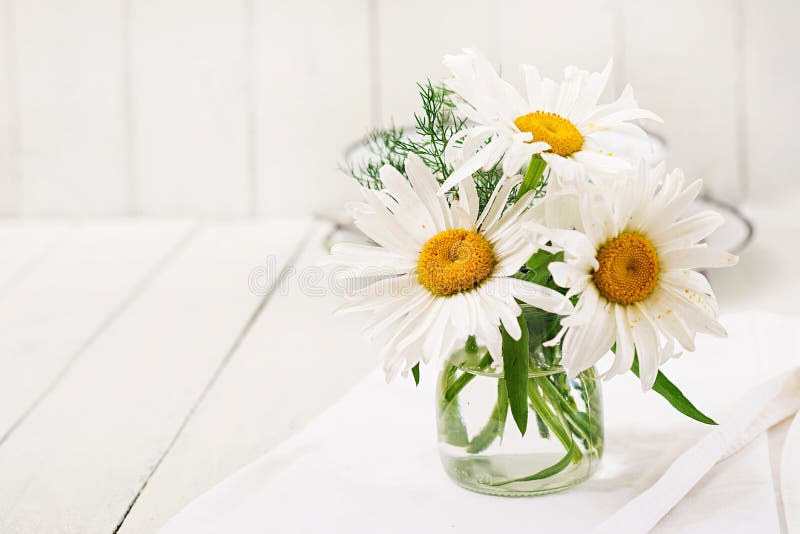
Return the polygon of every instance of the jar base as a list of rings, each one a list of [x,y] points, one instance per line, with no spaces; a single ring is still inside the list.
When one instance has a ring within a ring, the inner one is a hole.
[[[586,455],[576,464],[572,464],[561,472],[547,478],[536,480],[518,481],[518,479],[537,472],[557,462],[559,458],[553,454],[498,455],[455,457],[442,453],[441,458],[444,469],[450,478],[461,487],[482,494],[505,497],[530,497],[550,494],[566,490],[589,479],[599,466],[600,459],[598,455]]]

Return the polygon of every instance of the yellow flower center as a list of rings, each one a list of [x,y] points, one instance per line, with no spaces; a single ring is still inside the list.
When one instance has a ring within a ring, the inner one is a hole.
[[[451,229],[438,233],[427,241],[423,247],[418,260],[418,272],[420,283],[432,293],[439,296],[446,296],[472,289],[489,277],[496,263],[493,248],[487,240],[476,232],[462,229]]]
[[[593,274],[593,280],[600,294],[608,300],[617,304],[628,305],[643,300],[651,294],[657,283],[659,271],[659,264],[656,250],[650,241],[640,234],[632,232],[622,232],[615,238],[607,242],[600,247],[597,256],[599,267]]]
[[[533,138],[531,142],[538,141],[547,142],[550,146],[550,152],[566,157],[582,148],[584,140],[582,135],[572,122],[556,114],[542,111],[537,111],[516,118],[514,122],[520,131],[532,133]]]

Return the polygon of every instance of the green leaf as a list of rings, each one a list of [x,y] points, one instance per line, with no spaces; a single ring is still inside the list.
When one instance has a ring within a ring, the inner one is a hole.
[[[703,423],[711,425],[718,425],[715,421],[704,414],[690,402],[678,388],[659,370],[652,389],[663,397],[674,407],[680,412],[689,417]],[[635,356],[630,370],[639,378],[639,367],[638,356]]]
[[[542,380],[547,380],[547,377],[534,377],[529,380],[527,391],[530,402],[533,409],[562,444],[565,450],[570,451],[573,456],[572,460],[576,463],[580,462],[581,456],[580,451],[574,449],[572,435],[565,420],[563,422],[558,405],[551,407],[539,390],[539,385]]]
[[[517,482],[521,482],[544,479],[556,475],[570,465],[571,457],[576,451],[574,443],[573,443],[565,455],[556,463],[532,475],[524,477],[492,484],[492,486],[501,486]]]
[[[520,340],[515,340],[507,333],[505,329],[501,327],[504,371],[505,380],[511,413],[523,437],[527,427],[528,412],[527,393],[529,348],[528,341],[529,335],[527,325],[522,314],[517,318],[521,331]]]
[[[420,377],[419,372],[419,362],[413,366],[411,370],[416,387],[417,386],[419,385]]]
[[[541,285],[547,285],[551,277],[549,270],[549,264],[553,262],[563,261],[564,255],[563,251],[553,253],[540,249],[529,258],[525,265],[527,272],[520,272],[516,277],[521,278],[527,281]]]
[[[478,351],[478,347],[477,342],[475,336],[469,336],[465,344],[465,350],[468,352],[473,353],[477,353]]]
[[[458,402],[445,402],[440,408],[439,416],[441,417],[440,427],[443,431],[446,442],[454,446],[463,447],[467,446],[469,441],[467,432],[460,411]],[[448,370],[442,373],[442,382],[440,387],[445,390],[448,390],[456,379],[457,368],[451,365]]]
[[[541,418],[537,412],[536,417],[536,422],[540,437],[545,438],[543,439],[548,439],[550,434],[548,428],[544,422]]]
[[[475,378],[475,374],[464,372],[460,377],[451,383],[450,382],[444,392],[442,403],[443,403],[442,410],[454,399],[467,384]],[[492,360],[491,355],[487,352],[478,363],[476,367],[479,370],[483,370],[490,366]]]
[[[498,438],[502,438],[503,430],[505,426],[508,409],[508,398],[505,380],[501,378],[498,381],[498,399],[487,423],[475,437],[471,441],[465,452],[476,454],[483,451],[487,448]]]
[[[442,414],[443,422],[443,431],[446,438],[446,442],[451,445],[459,447],[464,447],[468,445],[469,441],[466,427],[463,420],[458,403],[450,403]]]

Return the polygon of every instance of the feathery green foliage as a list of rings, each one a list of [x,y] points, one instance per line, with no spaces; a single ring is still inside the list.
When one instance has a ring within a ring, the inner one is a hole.
[[[453,92],[440,85],[435,85],[429,80],[423,84],[418,84],[422,110],[414,115],[415,127],[413,131],[406,131],[393,125],[383,129],[371,131],[362,143],[370,156],[364,161],[348,163],[344,170],[363,186],[372,189],[381,189],[380,168],[388,164],[405,175],[403,164],[408,154],[417,154],[441,183],[454,170],[445,160],[444,151],[452,136],[466,126],[466,119],[460,118],[454,113]],[[479,170],[473,176],[481,206],[485,206],[502,175],[500,164],[487,171]],[[451,197],[456,194],[454,189],[447,194]]]

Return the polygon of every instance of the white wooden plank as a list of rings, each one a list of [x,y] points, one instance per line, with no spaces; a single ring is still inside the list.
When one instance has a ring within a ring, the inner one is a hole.
[[[131,25],[130,29],[133,130],[133,186],[136,212],[155,214],[239,215],[247,213],[250,184],[245,92],[248,75],[245,0],[131,0]]]
[[[414,125],[413,113],[420,111],[417,83],[423,83],[429,78],[434,81],[444,78],[447,73],[441,63],[444,54],[458,52],[461,48],[476,47],[492,59],[496,61],[494,34],[498,21],[496,3],[485,0],[451,0],[432,2],[425,0],[398,2],[378,0],[378,24],[379,82],[382,121],[384,125],[393,122],[398,125]]]
[[[113,532],[201,395],[264,299],[250,291],[248,279],[252,270],[274,256],[276,269],[286,261],[309,226],[307,220],[277,220],[258,223],[232,223],[205,227],[157,276],[117,319],[99,335],[51,392],[0,449],[0,532],[57,532],[106,533]]]
[[[365,135],[370,127],[370,103],[368,65],[367,0],[350,0],[335,2],[304,0],[293,2],[255,2],[254,10],[256,98],[257,189],[258,209],[260,213],[279,213],[335,210],[340,211],[344,200],[358,198],[352,181],[337,169],[347,147]]]
[[[564,66],[574,65],[587,70],[600,71],[614,53],[613,7],[609,1],[566,0],[555,2],[544,0],[501,0],[497,5],[499,20],[498,40],[499,44],[499,57],[504,68],[504,76],[523,87],[519,64],[529,64],[537,66],[543,75],[558,80],[562,79]]]
[[[16,212],[18,198],[17,149],[17,119],[16,100],[14,23],[12,0],[0,0],[0,215],[12,214]]]
[[[0,339],[0,443],[69,364],[135,292],[137,286],[190,228],[187,222],[144,223],[136,221],[120,220],[84,224],[68,239],[32,268],[31,272],[7,290],[0,301],[0,323],[4,332]]]
[[[723,200],[735,201],[740,199],[741,192],[738,161],[737,114],[741,111],[736,100],[736,84],[739,79],[736,45],[735,3],[725,0],[694,1],[678,0],[666,3],[655,0],[626,0],[624,4],[625,60],[628,80],[634,88],[641,105],[658,113],[665,121],[663,125],[647,124],[666,138],[671,167],[682,167],[690,178],[703,178],[708,192]]]
[[[127,208],[127,146],[123,82],[123,0],[82,0],[66,3],[55,0],[27,0],[14,2],[16,85],[20,132],[19,172],[20,176],[19,212],[25,214],[70,214],[91,215],[124,213]]]
[[[56,221],[30,221],[18,219],[8,219],[0,222],[0,254],[3,258],[0,262],[0,300],[12,285],[27,275],[46,254],[52,252],[72,229],[74,225]]]
[[[360,333],[364,318],[356,316],[333,317],[333,310],[343,301],[327,289],[327,278],[320,278],[313,266],[329,253],[319,243],[328,230],[325,225],[309,243],[280,294],[274,295],[225,371],[216,382],[144,490],[120,531],[126,534],[154,531],[194,497],[240,467],[252,461],[303,426],[338,398],[378,364],[376,357],[379,348],[363,343]]]
[[[800,71],[797,67],[796,53],[798,46],[797,22],[800,18],[800,3],[790,0],[776,0],[767,4],[753,1],[741,1],[743,8],[744,37],[745,103],[746,121],[744,125],[743,138],[750,195],[753,200],[769,205],[789,191],[798,192],[800,188],[797,178],[796,150],[793,143],[796,133],[795,125],[800,121],[800,109],[793,104],[800,93]]]

